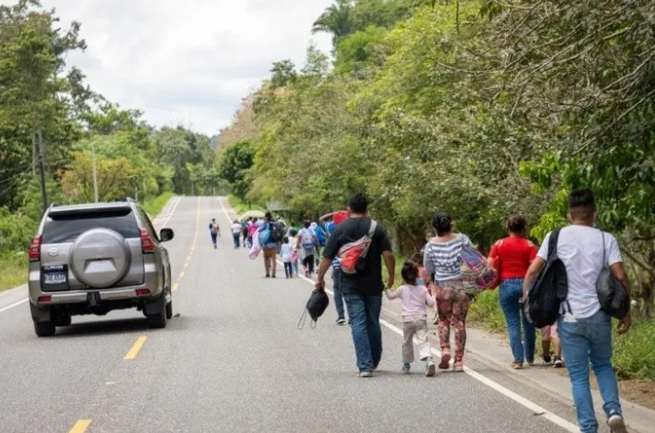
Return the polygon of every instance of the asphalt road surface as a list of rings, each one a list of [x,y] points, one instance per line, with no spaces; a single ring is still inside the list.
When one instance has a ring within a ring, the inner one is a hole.
[[[39,339],[34,335],[23,288],[0,295],[0,432],[58,433],[273,432],[373,432],[377,433],[420,432],[474,433],[479,432],[524,432],[559,433],[575,431],[573,408],[501,374],[477,365],[475,359],[466,360],[472,369],[468,374],[439,373],[433,378],[425,378],[420,364],[414,363],[415,374],[404,375],[400,373],[401,339],[388,318],[383,328],[384,356],[376,377],[369,379],[357,378],[350,328],[336,326],[332,304],[315,329],[297,330],[297,323],[312,287],[306,279],[285,280],[281,269],[276,280],[265,279],[262,259],[251,261],[244,250],[233,250],[228,219],[218,198],[185,197],[168,205],[158,222],[174,229],[177,237],[168,244],[177,289],[173,295],[176,316],[164,330],[149,330],[142,315],[135,310],[113,312],[104,317],[74,317],[72,327],[59,329],[56,337]],[[207,226],[212,217],[217,218],[223,231],[217,251],[212,248]]]

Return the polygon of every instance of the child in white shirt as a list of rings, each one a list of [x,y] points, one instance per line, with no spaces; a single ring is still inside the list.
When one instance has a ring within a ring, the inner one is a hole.
[[[289,242],[289,238],[285,236],[283,240],[283,243],[281,247],[281,252],[282,260],[284,264],[286,278],[288,279],[293,277],[292,257],[293,251],[293,247]]]
[[[401,273],[405,284],[395,291],[386,291],[387,299],[401,298],[402,302],[403,329],[404,339],[402,348],[403,356],[403,365],[402,370],[409,374],[411,365],[414,360],[413,338],[415,337],[418,341],[420,359],[425,362],[426,376],[431,377],[435,375],[435,365],[432,360],[430,344],[428,340],[426,305],[434,306],[435,302],[425,286],[416,284],[419,276],[419,270],[416,263],[409,261],[403,265]]]

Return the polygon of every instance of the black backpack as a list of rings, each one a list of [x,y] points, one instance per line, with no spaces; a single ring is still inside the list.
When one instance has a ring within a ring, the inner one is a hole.
[[[527,295],[527,299],[524,304],[524,312],[527,320],[537,328],[541,328],[554,324],[557,320],[560,313],[561,302],[565,302],[568,294],[568,280],[565,266],[557,254],[557,245],[560,231],[556,230],[551,233],[548,246],[548,256],[546,265],[542,268],[530,289]]]
[[[270,229],[270,241],[273,242],[278,243],[282,242],[285,235],[285,231],[284,226],[281,222],[277,221],[272,221],[269,223]]]
[[[626,317],[630,309],[630,297],[626,288],[611,272],[609,268],[606,264],[607,259],[606,254],[604,233],[602,233],[603,247],[603,267],[597,282],[597,294],[602,310],[609,314],[610,316],[621,320]]]
[[[329,296],[322,290],[315,289],[310,296],[303,313],[298,324],[298,329],[302,329],[305,324],[306,316],[309,315],[312,321],[310,327],[314,328],[319,317],[320,318],[327,308],[329,304]]]

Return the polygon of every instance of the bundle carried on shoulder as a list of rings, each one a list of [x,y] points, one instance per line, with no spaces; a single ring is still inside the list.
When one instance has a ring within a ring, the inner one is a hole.
[[[497,282],[498,273],[491,263],[475,248],[471,245],[465,244],[462,248],[461,256],[462,260],[461,268],[461,272],[464,285],[464,290],[469,296],[474,296],[487,289],[494,288]]]
[[[358,240],[344,245],[339,249],[337,256],[340,266],[341,271],[346,274],[355,274],[363,272],[366,267],[366,257],[374,236],[377,227],[377,223],[375,220],[371,220],[371,224],[368,233]]]

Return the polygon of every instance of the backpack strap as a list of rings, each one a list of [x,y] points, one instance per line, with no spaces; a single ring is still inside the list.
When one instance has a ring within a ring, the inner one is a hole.
[[[547,261],[552,261],[557,251],[558,239],[559,239],[560,229],[559,229],[552,231],[549,239],[548,250],[548,256]]]
[[[377,223],[375,220],[371,220],[371,224],[367,235],[369,241],[362,252],[361,257],[364,258],[366,257],[369,249],[372,242],[373,237],[377,228]]]

